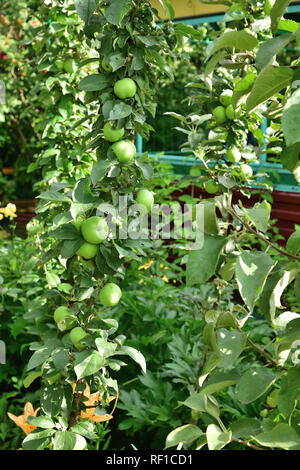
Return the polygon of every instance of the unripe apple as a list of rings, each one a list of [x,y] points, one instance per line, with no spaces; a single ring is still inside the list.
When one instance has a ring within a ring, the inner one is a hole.
[[[226,107],[230,105],[232,101],[232,97],[233,91],[230,89],[225,89],[220,96],[220,101],[222,105]]]
[[[225,122],[227,119],[225,109],[223,106],[217,106],[217,107],[213,109],[212,113],[214,117],[216,122],[220,124]]]
[[[61,71],[64,69],[64,62],[61,60],[57,60],[55,63],[55,64],[60,72]]]
[[[114,129],[110,123],[106,123],[104,126],[103,130],[104,136],[105,139],[110,142],[116,142],[120,140],[123,136],[125,132],[124,128],[120,129]]]
[[[60,306],[55,310],[54,315],[54,319],[57,324],[57,326],[60,331],[64,331],[73,328],[76,324],[76,320],[73,318],[69,317],[73,314],[72,313],[68,308],[67,306]]]
[[[241,155],[239,150],[237,147],[233,146],[232,146],[228,149],[227,153],[227,157],[229,161],[233,163],[237,162],[241,159]]]
[[[212,194],[218,193],[219,187],[213,180],[207,180],[204,185],[204,189],[205,189],[207,193]]]
[[[130,98],[134,96],[137,90],[135,82],[130,78],[126,78],[119,80],[115,83],[114,87],[114,91],[115,95],[121,99],[123,99]]]
[[[99,297],[100,302],[104,305],[108,307],[111,307],[117,305],[122,295],[121,289],[116,284],[112,283],[108,283],[100,290]]]
[[[232,104],[231,104],[227,106],[225,111],[226,115],[227,118],[231,120],[234,120],[236,117],[235,111]]]
[[[189,174],[194,177],[202,175],[201,174],[201,169],[200,165],[196,165],[194,166],[190,169]]]
[[[82,223],[81,228],[81,232],[84,239],[89,243],[94,244],[98,244],[102,242],[107,238],[109,230],[108,225],[104,217],[93,216],[87,219]]]
[[[76,327],[72,329],[69,335],[71,341],[78,350],[80,350],[84,349],[85,346],[81,344],[80,343],[81,340],[86,337],[90,335],[86,332],[80,327]]]
[[[65,71],[66,72],[70,74],[75,72],[76,68],[75,62],[72,58],[68,59],[64,62],[64,66],[63,67]]]
[[[253,171],[251,167],[247,164],[242,164],[240,167],[240,171],[241,175],[244,179],[248,179],[252,177],[253,175]]]
[[[117,157],[120,162],[125,163],[131,161],[136,155],[136,148],[132,141],[126,140],[122,140],[113,144],[111,148]]]
[[[136,199],[136,202],[145,206],[146,207],[148,212],[151,212],[151,209],[154,203],[154,197],[152,192],[146,189],[142,189],[138,191]]]
[[[91,244],[86,242],[77,250],[76,254],[87,260],[89,260],[96,256],[98,250],[98,246],[95,244]]]

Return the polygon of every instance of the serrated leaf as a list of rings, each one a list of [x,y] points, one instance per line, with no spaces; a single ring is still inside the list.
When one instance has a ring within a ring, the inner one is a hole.
[[[79,90],[88,91],[99,91],[104,89],[111,85],[110,80],[106,75],[98,74],[92,74],[85,77],[81,80],[81,81],[78,86]]]
[[[240,50],[246,50],[250,51],[254,49],[258,44],[257,39],[251,34],[245,31],[237,31],[227,30],[217,39],[209,53],[209,57],[213,55],[216,52],[223,48],[234,48]]]

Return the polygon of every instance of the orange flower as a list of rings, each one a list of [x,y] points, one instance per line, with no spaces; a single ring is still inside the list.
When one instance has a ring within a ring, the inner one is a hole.
[[[28,434],[35,430],[36,426],[31,425],[25,422],[29,416],[36,416],[36,415],[40,408],[38,408],[34,411],[32,404],[29,402],[27,402],[24,407],[24,413],[18,417],[10,413],[7,413],[8,417],[14,421],[17,426],[21,427],[23,431],[27,434]]]
[[[101,400],[101,396],[100,392],[96,392],[92,394],[90,392],[90,388],[88,384],[87,384],[83,394],[87,399],[88,400],[83,403],[88,407],[90,407],[83,410],[81,412],[81,418],[88,419],[95,422],[104,422],[109,420],[113,418],[112,414],[107,414],[99,416],[98,416],[94,414],[99,401]],[[109,403],[117,397],[112,396],[109,399]],[[75,382],[73,385],[73,393],[75,392],[76,384]],[[95,407],[92,406],[95,405]]]

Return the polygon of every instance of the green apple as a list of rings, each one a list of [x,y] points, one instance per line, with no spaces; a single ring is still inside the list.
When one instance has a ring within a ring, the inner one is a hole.
[[[91,244],[86,242],[77,250],[76,254],[81,257],[87,260],[89,260],[96,256],[98,249],[97,245],[95,244]]]
[[[145,206],[146,207],[148,212],[151,212],[151,209],[154,203],[154,197],[152,192],[146,189],[142,189],[138,191],[136,199],[136,202]]]
[[[264,410],[261,410],[259,414],[260,414],[260,416],[264,418],[267,417],[268,413],[268,410],[266,409],[262,409]]]
[[[75,72],[76,69],[75,62],[73,59],[68,59],[64,62],[64,66],[63,67],[65,71],[66,72],[70,74]]]
[[[57,60],[55,63],[55,64],[60,72],[61,71],[64,69],[64,62],[61,60]]]
[[[112,125],[110,123],[106,123],[104,126],[103,130],[104,136],[105,139],[110,142],[116,142],[120,140],[121,140],[124,135],[125,131],[124,128],[120,129],[114,129]]]
[[[117,305],[122,295],[121,288],[120,290],[119,286],[113,283],[108,283],[100,290],[99,297],[100,302],[105,306],[110,307]]]
[[[207,193],[212,194],[218,193],[219,187],[213,180],[207,180],[204,185],[204,189],[205,189]]]
[[[251,167],[247,164],[242,164],[240,167],[240,172],[242,177],[247,180],[253,176],[253,171]]]
[[[201,174],[201,167],[200,165],[196,165],[192,167],[191,166],[189,173],[190,175],[194,177],[202,175]]]
[[[134,96],[137,90],[135,82],[131,79],[129,78],[125,78],[120,80],[119,80],[115,83],[114,87],[114,91],[115,95],[121,99],[123,99],[130,98]]]
[[[239,150],[237,147],[233,146],[232,146],[228,149],[227,153],[227,157],[229,161],[233,163],[237,162],[241,159],[241,155]]]
[[[85,219],[83,216],[79,216],[76,220],[71,223],[76,227],[77,230],[80,230],[81,226]]]
[[[234,120],[236,117],[235,111],[232,104],[231,104],[227,106],[225,111],[226,115],[227,118],[231,120]]]
[[[108,225],[104,217],[94,216],[87,219],[82,223],[81,228],[81,232],[84,239],[89,243],[94,244],[98,244],[102,242],[107,238],[109,230]]]
[[[126,140],[122,140],[117,142],[112,145],[112,149],[115,154],[120,162],[125,163],[131,161],[136,155],[136,148],[132,141]]]
[[[81,344],[80,343],[81,340],[86,337],[90,335],[86,332],[80,327],[76,327],[72,329],[69,335],[71,341],[78,350],[81,350],[85,348],[85,346]]]
[[[214,117],[216,122],[220,124],[225,122],[227,119],[225,109],[223,106],[217,106],[217,107],[213,109],[212,113]]]
[[[222,105],[226,107],[230,105],[232,101],[232,97],[233,91],[230,89],[225,89],[220,96],[220,101]]]
[[[58,328],[60,331],[64,331],[73,328],[76,324],[76,319],[72,318],[69,317],[73,314],[72,313],[68,308],[67,306],[60,306],[55,310],[54,315],[54,319],[57,324]]]

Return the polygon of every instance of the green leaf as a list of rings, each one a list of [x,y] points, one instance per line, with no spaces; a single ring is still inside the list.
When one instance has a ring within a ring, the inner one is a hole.
[[[271,370],[265,367],[260,367],[254,368],[252,367],[244,373],[236,387],[236,398],[241,402],[245,404],[251,403],[267,391],[272,385],[275,381],[277,377]]]
[[[55,428],[55,424],[52,419],[47,416],[39,416],[37,417],[29,417],[27,420],[28,423],[39,428],[46,429],[51,429]]]
[[[244,252],[239,256],[237,257],[236,270],[236,278],[240,293],[245,303],[251,312],[253,311],[253,307],[262,291],[268,276],[275,264],[271,257],[268,254],[260,252]]]
[[[298,88],[291,96],[287,101],[283,110],[282,119],[282,127],[287,147],[289,147],[296,143],[300,142],[300,131],[299,133],[300,125],[300,88]]]
[[[276,67],[269,65],[264,67],[257,77],[255,81],[252,89],[247,99],[246,104],[246,111],[249,112],[253,110],[257,106],[263,103],[267,100],[272,97],[286,87],[289,86],[293,78],[294,73],[292,69],[287,66]]]
[[[217,235],[219,232],[219,228],[216,215],[216,206],[215,202],[211,201],[205,201],[200,203],[204,206],[204,231],[206,234]]]
[[[72,223],[68,223],[61,226],[56,229],[56,230],[49,232],[49,236],[55,238],[65,240],[70,240],[77,239],[81,236],[80,235],[78,231]]]
[[[47,272],[46,277],[46,279],[50,287],[53,288],[57,287],[60,283],[61,282],[59,276],[53,272]]]
[[[145,359],[142,353],[134,348],[133,348],[129,346],[122,346],[121,350],[117,352],[119,353],[118,354],[122,353],[127,355],[131,357],[137,364],[139,364],[143,372],[146,373],[146,364]]]
[[[223,48],[234,48],[240,50],[245,50],[250,51],[254,49],[258,44],[258,40],[251,34],[245,31],[237,31],[227,30],[217,39],[209,53],[209,57],[213,55],[216,52]]]
[[[199,411],[205,412],[217,419],[219,418],[219,413],[220,413],[219,409],[218,404],[215,399],[211,396],[201,392],[193,395],[183,402],[181,403],[184,405],[194,410]]]
[[[68,259],[75,255],[76,253],[83,244],[85,242],[80,238],[76,239],[78,240],[68,240],[64,241],[62,246],[61,249],[61,257],[64,259]]]
[[[296,22],[297,21],[286,19],[284,19],[280,21],[278,28],[280,30],[288,31],[293,33],[294,32],[298,30],[300,26],[300,23]]]
[[[261,430],[261,425],[259,420],[255,418],[239,418],[239,419],[231,423],[231,425],[230,425],[233,437],[238,438],[243,438],[248,439],[252,436],[254,436],[260,432]]]
[[[109,120],[118,120],[129,116],[132,112],[132,107],[129,105],[125,103],[120,103],[122,102],[115,104],[114,105],[109,114]]]
[[[293,146],[288,147],[284,148],[280,155],[280,159],[283,166],[283,168],[287,169],[292,172],[297,168],[299,160],[300,150],[300,143],[298,143]]]
[[[84,437],[80,435],[70,431],[57,431],[55,434],[53,442],[53,450],[82,450],[86,449],[87,445],[86,441]]]
[[[40,372],[33,372],[31,373],[24,379],[23,384],[25,388],[28,388],[34,381],[34,380],[42,375],[43,374],[39,371]]]
[[[85,437],[89,439],[93,440],[98,438],[98,434],[94,432],[94,423],[90,422],[82,421],[84,422],[78,422],[74,425],[72,427],[72,431],[75,433]]]
[[[261,69],[266,66],[271,64],[276,56],[290,41],[294,36],[291,34],[287,33],[285,34],[281,34],[280,36],[272,38],[262,43],[257,53],[256,58],[256,64],[259,69]]]
[[[89,21],[96,9],[98,4],[98,0],[75,0],[75,7],[78,14],[82,20],[86,23]]]
[[[61,386],[55,384],[53,385],[48,385],[43,388],[41,392],[41,407],[44,412],[47,416],[52,417],[56,416],[61,410],[64,397],[64,388]]]
[[[292,346],[294,342],[300,340],[300,319],[296,318],[288,323],[284,332],[284,334],[275,344],[275,349],[278,355],[278,364],[282,366],[285,362],[290,352]]]
[[[63,370],[69,361],[69,357],[68,350],[67,350],[63,348],[57,348],[52,352],[51,356],[55,367],[58,371]]]
[[[122,0],[114,1],[110,0],[109,4],[110,5],[105,8],[104,13],[105,17],[109,23],[113,24],[114,25],[119,25],[125,16],[130,10],[133,6],[131,0]]]
[[[187,266],[187,285],[191,286],[202,283],[207,282],[215,273],[221,252],[226,243],[226,238],[206,234],[204,237],[204,242],[203,247],[199,250],[192,250],[189,252]]]
[[[102,90],[106,88],[111,84],[110,80],[106,75],[98,74],[92,74],[83,78],[81,81],[78,86],[79,89],[85,91],[97,91]]]
[[[25,450],[42,450],[48,447],[51,441],[51,437],[54,433],[56,431],[48,429],[47,430],[36,432],[35,431],[26,436],[22,443],[22,449]]]
[[[261,433],[252,438],[261,445],[270,448],[278,448],[287,450],[291,450],[295,447],[298,451],[300,447],[300,438],[296,431],[292,427],[285,423],[280,423],[273,428],[269,431]]]
[[[298,264],[290,263],[288,264],[283,264],[280,269],[276,269],[267,280],[264,287],[263,291],[260,297],[259,303],[259,307],[269,323],[273,323],[275,317],[276,309],[281,307],[281,296],[286,287],[296,278],[299,272]]]
[[[226,432],[222,431],[219,427],[213,424],[210,424],[207,428],[206,433],[208,448],[210,450],[219,450],[226,446],[231,440],[231,431]]]
[[[90,182],[88,178],[83,178],[76,182],[76,183],[74,187],[72,197],[73,201],[79,203],[84,204],[88,204],[94,202],[94,198],[90,188]]]
[[[27,371],[28,371],[37,367],[41,365],[44,361],[48,359],[51,353],[51,349],[47,346],[42,347],[36,351],[35,351],[31,357],[27,366]]]
[[[260,203],[256,203],[253,208],[243,208],[244,212],[247,214],[250,219],[254,224],[258,231],[260,231],[264,233],[268,230],[269,226],[269,222],[271,211],[271,205],[266,201],[264,201]]]
[[[114,72],[125,65],[126,61],[126,57],[123,53],[117,52],[116,52],[109,54],[110,55],[106,58],[106,62],[112,67],[112,71]]]
[[[280,391],[278,397],[277,405],[279,410],[286,416],[291,415],[295,408],[297,404],[297,400],[299,396],[300,388],[300,370],[299,366],[288,370],[286,375],[282,379],[280,384],[281,386]]]
[[[281,19],[291,1],[292,0],[276,0],[271,10],[270,14],[271,20],[271,25],[272,31],[274,34],[277,30]]]
[[[182,23],[176,23],[174,26],[174,31],[177,36],[190,38],[202,40],[202,32],[193,27],[193,26]]]
[[[246,334],[241,332],[235,331],[229,331],[224,328],[220,328],[217,333],[217,342],[219,349],[220,354],[222,358],[221,362],[218,365],[218,367],[226,368],[231,367],[235,360],[239,357],[243,350],[245,345],[246,339]]]
[[[240,380],[240,374],[234,369],[227,372],[218,372],[216,373],[206,381],[204,383],[201,390],[203,392],[206,394],[212,394],[218,392],[223,389],[235,384]]]
[[[111,165],[111,162],[109,161],[99,160],[92,169],[91,176],[91,181],[94,185],[101,179],[106,176],[107,173]]]
[[[187,424],[187,425],[182,426],[175,429],[170,433],[168,435],[166,439],[165,448],[173,447],[178,445],[180,443],[187,444],[192,442],[204,434],[201,430],[201,429],[196,426],[191,424]]]
[[[76,374],[78,380],[82,378],[96,373],[100,368],[104,366],[105,362],[103,358],[99,353],[99,352],[94,350],[93,352],[88,351],[84,351],[76,354],[76,358],[74,366],[74,370]]]

